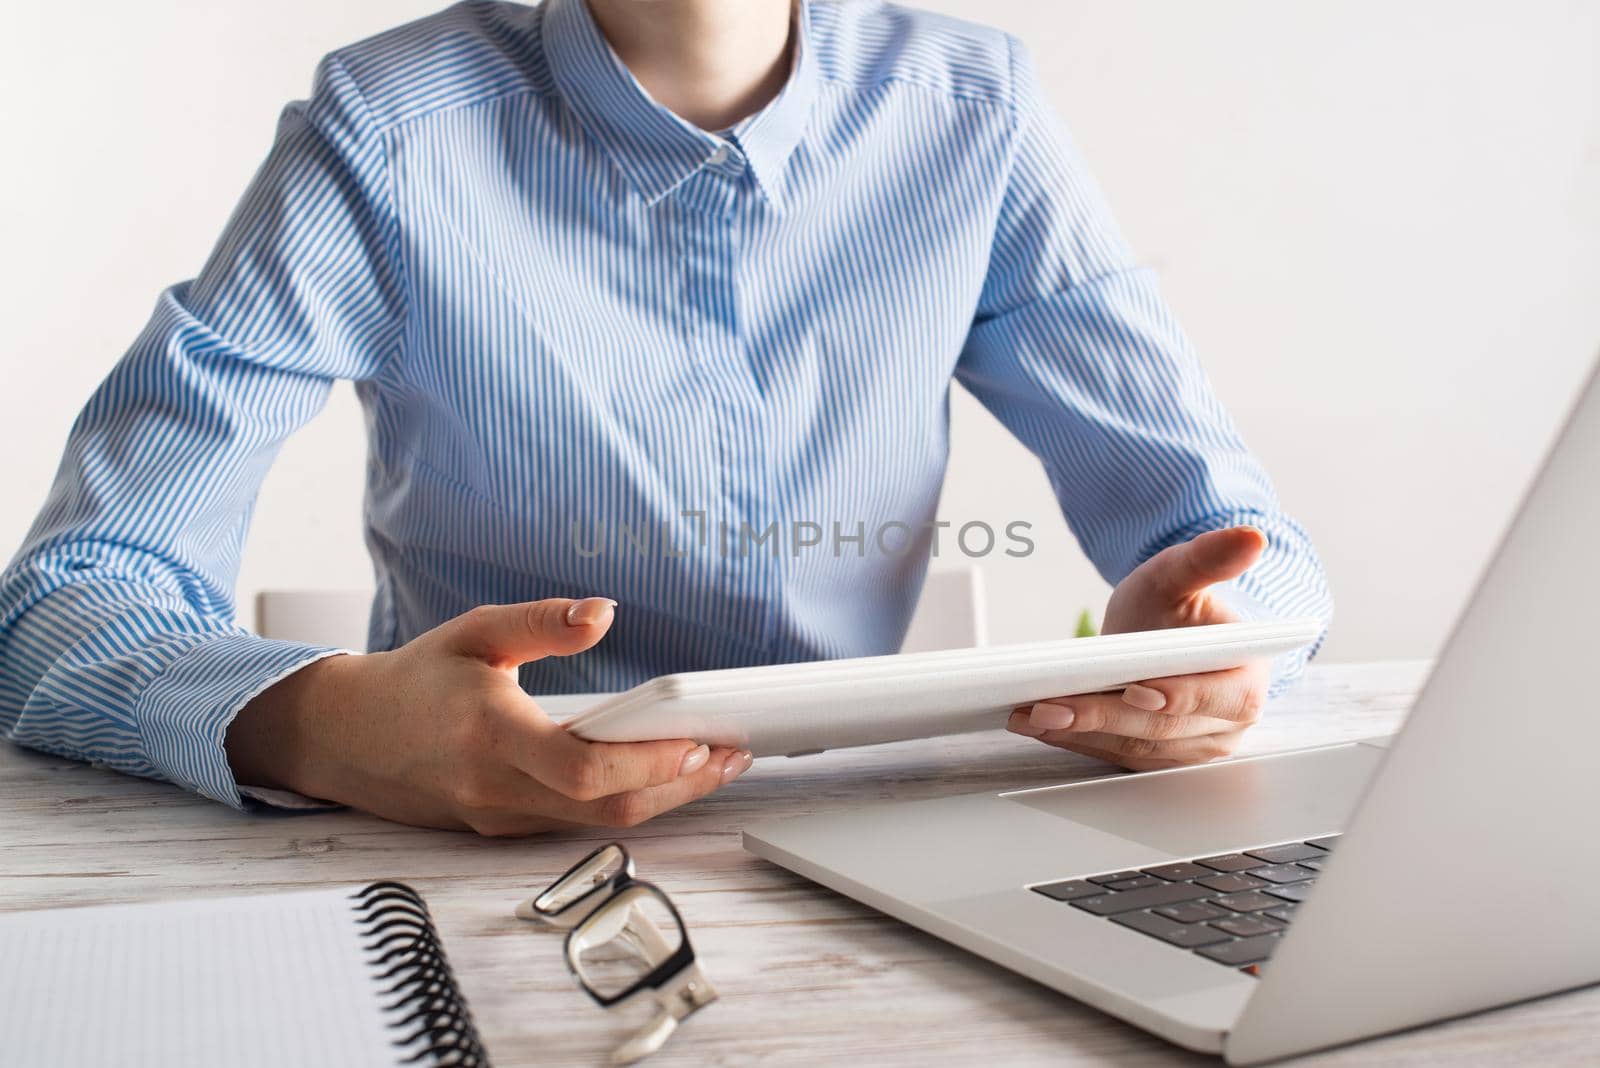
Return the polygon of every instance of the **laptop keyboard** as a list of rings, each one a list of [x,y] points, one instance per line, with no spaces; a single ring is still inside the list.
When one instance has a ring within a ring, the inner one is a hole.
[[[1032,891],[1254,976],[1258,975],[1302,902],[1310,892],[1339,835],[1329,836],[1254,849],[1034,886]]]

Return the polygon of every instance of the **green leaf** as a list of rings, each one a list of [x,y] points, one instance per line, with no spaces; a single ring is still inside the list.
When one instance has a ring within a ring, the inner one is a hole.
[[[1096,636],[1098,632],[1094,623],[1091,613],[1088,609],[1084,609],[1078,618],[1074,635],[1079,638]]]

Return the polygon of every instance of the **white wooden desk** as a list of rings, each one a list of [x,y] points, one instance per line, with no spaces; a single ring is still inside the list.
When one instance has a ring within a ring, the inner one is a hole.
[[[687,919],[700,957],[723,999],[693,1020],[652,1063],[688,1065],[783,1064],[1212,1064],[743,853],[738,830],[760,818],[876,801],[1045,784],[1108,773],[1107,767],[1001,732],[763,762],[720,794],[622,835],[643,875],[671,893]],[[411,829],[349,811],[303,816],[246,816],[164,786],[0,745],[0,910],[281,890],[400,877],[427,895],[495,1065],[599,1065],[624,1028],[581,995],[564,970],[558,940],[512,918],[511,906],[612,833],[505,841]],[[1592,988],[1308,1058],[1302,1064],[1574,1064],[1600,1061],[1600,989]],[[1251,752],[1386,734],[1399,724],[1425,669],[1418,662],[1319,667],[1248,736]]]

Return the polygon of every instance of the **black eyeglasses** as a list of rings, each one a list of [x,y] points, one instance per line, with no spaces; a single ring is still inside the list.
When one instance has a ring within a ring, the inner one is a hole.
[[[586,993],[601,1007],[611,1009],[646,994],[654,998],[659,1010],[640,1032],[629,1038],[613,1055],[614,1063],[628,1064],[659,1050],[682,1021],[718,997],[699,968],[683,920],[666,894],[654,884],[636,879],[632,859],[621,843],[611,843],[593,851],[538,895],[516,906],[516,916],[565,933],[565,962]]]

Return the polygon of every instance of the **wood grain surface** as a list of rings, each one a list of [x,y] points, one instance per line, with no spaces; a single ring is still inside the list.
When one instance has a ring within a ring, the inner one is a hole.
[[[1000,732],[764,761],[715,796],[633,830],[498,841],[408,828],[348,810],[306,815],[239,814],[171,787],[0,745],[0,910],[286,890],[399,877],[427,896],[495,1065],[600,1065],[633,1021],[597,1009],[573,984],[561,959],[560,940],[512,917],[511,907],[599,842],[620,836],[634,853],[640,875],[670,892],[689,924],[700,959],[723,998],[691,1021],[651,1063],[663,1065],[838,1064],[858,1065],[1213,1064],[886,917],[742,852],[738,832],[749,821],[868,803],[1061,782],[1114,773],[1109,767]],[[1305,1065],[1511,1065],[1600,1063],[1600,989],[1590,988],[1305,1058]],[[1396,663],[1319,666],[1249,734],[1248,750],[1265,752],[1389,733],[1402,719],[1427,665]]]

